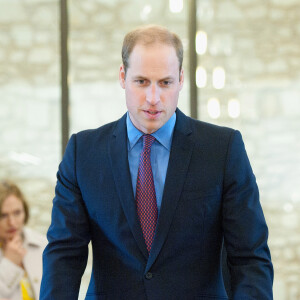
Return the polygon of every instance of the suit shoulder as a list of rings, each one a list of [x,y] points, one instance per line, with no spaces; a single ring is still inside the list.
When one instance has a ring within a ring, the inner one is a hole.
[[[81,131],[75,134],[78,139],[86,139],[104,136],[106,136],[112,133],[118,121],[113,121],[115,122],[111,122],[97,128],[93,129],[89,129]]]
[[[232,128],[221,126],[206,122],[189,118],[193,128],[197,135],[213,138],[221,138],[228,139],[238,131]]]
[[[97,151],[103,152],[107,147],[107,145],[117,128],[124,128],[126,125],[126,113],[122,118],[113,122],[104,125],[98,128],[94,129],[89,129],[81,131],[72,135],[67,145],[66,152],[73,152],[75,148],[75,153],[84,155],[86,157],[90,155],[95,155]]]

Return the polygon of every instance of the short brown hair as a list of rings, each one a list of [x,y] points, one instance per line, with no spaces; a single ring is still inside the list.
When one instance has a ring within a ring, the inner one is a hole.
[[[152,44],[156,43],[156,42],[169,45],[174,47],[179,63],[179,73],[182,69],[183,55],[183,47],[182,42],[178,35],[170,31],[166,28],[158,25],[147,25],[145,26],[141,26],[126,34],[124,38],[122,50],[122,60],[124,67],[125,74],[129,66],[129,58],[132,51],[135,45],[139,43],[146,46]]]
[[[0,181],[0,213],[1,211],[4,200],[8,197],[12,195],[16,196],[22,203],[24,208],[25,214],[25,218],[24,223],[26,224],[29,218],[29,210],[27,202],[23,194],[18,186],[14,183],[10,181],[6,180],[4,181]]]

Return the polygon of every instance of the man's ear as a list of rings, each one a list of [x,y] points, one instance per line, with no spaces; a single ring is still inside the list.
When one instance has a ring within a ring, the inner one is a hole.
[[[125,65],[121,64],[119,72],[119,81],[122,88],[125,89],[125,78],[126,76],[124,66]]]
[[[184,79],[184,71],[183,66],[180,72],[180,79],[179,77],[180,85],[180,91],[183,87]]]

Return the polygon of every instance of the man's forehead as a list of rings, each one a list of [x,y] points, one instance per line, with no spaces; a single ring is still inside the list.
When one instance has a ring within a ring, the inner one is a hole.
[[[153,63],[158,62],[159,62],[160,59],[160,62],[164,64],[170,61],[172,61],[172,65],[173,64],[175,59],[178,63],[179,66],[179,60],[177,56],[175,48],[171,45],[162,43],[153,43],[149,45],[140,44],[136,44],[133,49],[129,57],[129,68],[133,61],[136,62],[144,62],[144,59],[150,58]]]
[[[136,49],[140,49],[147,50],[152,48],[152,49],[157,47],[158,48],[166,48],[174,49],[174,50],[176,54],[176,50],[175,48],[172,44],[160,42],[161,41],[157,41],[149,43],[137,42],[133,47],[131,53],[132,54]]]

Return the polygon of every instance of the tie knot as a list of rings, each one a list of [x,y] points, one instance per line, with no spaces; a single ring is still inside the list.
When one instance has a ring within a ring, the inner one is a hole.
[[[147,148],[149,151],[152,145],[155,140],[155,136],[154,138],[153,136],[149,134],[145,134],[144,136],[143,134],[143,147],[146,151]]]

